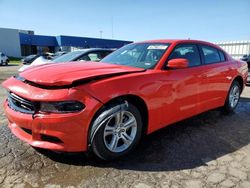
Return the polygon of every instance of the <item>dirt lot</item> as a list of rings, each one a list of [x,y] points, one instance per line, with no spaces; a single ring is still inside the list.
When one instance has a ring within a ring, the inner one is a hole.
[[[250,88],[248,87],[244,92],[240,103],[235,113],[229,116],[223,115],[218,110],[210,111],[195,117],[170,126],[147,137],[132,154],[121,160],[110,162],[102,162],[94,158],[88,158],[81,154],[61,154],[45,151],[38,151],[14,137],[7,128],[7,122],[4,116],[2,106],[0,109],[0,187],[98,187],[135,187],[139,188],[150,187],[188,187],[192,188],[199,187],[250,187]],[[0,83],[10,75],[15,74],[18,66],[11,66],[7,67],[0,67]],[[4,98],[4,92],[2,88],[0,90],[0,105],[2,105]]]

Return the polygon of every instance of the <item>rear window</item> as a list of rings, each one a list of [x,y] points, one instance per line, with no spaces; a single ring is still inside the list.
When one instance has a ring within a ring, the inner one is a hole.
[[[203,55],[204,55],[205,64],[208,64],[220,62],[221,60],[219,53],[217,49],[209,46],[206,46],[202,45],[201,47]]]
[[[219,49],[219,54],[221,62],[222,62],[226,61],[225,54],[221,51]]]

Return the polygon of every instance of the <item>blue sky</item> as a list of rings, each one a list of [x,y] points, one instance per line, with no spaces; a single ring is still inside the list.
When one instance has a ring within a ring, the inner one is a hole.
[[[115,39],[131,40],[136,41],[165,38],[186,38],[206,40],[213,42],[217,41],[240,40],[250,39],[250,0],[174,0],[170,1],[166,0],[103,0],[42,0],[0,0],[0,27],[24,29],[34,30],[36,34],[49,35],[65,35],[95,37],[100,37],[100,30],[103,30],[102,38],[112,38],[112,19],[113,21],[113,33]]]

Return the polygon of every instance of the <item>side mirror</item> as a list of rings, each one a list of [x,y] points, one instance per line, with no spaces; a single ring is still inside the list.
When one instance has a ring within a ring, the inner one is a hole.
[[[183,68],[187,68],[189,64],[189,61],[187,59],[181,58],[175,58],[177,59],[172,59],[168,61],[168,63],[167,67],[170,68],[179,69]]]

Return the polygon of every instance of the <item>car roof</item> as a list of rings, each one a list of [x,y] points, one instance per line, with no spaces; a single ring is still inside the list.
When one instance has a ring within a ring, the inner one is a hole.
[[[199,43],[211,45],[216,46],[212,43],[200,40],[184,39],[158,39],[156,40],[150,40],[139,42],[135,42],[138,43],[183,43],[187,42],[192,43]]]
[[[139,42],[134,42],[137,43],[164,43],[168,44],[166,43],[172,44],[187,43],[197,43],[211,46],[221,50],[222,51],[226,52],[224,51],[226,50],[224,50],[219,46],[215,44],[208,42],[200,40],[184,39],[159,39],[157,40],[150,40]]]
[[[114,51],[114,50],[106,48],[107,49],[103,48],[87,48],[89,49],[84,49],[76,50],[74,51],[85,52],[98,51]]]

